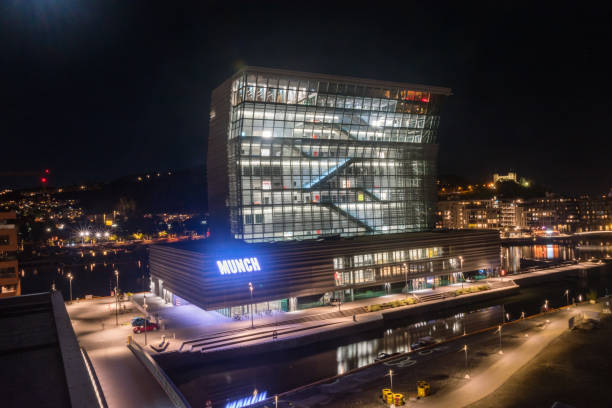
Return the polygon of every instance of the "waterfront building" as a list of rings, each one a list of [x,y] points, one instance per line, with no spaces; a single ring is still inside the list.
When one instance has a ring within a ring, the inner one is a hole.
[[[16,214],[13,210],[9,212],[0,212],[0,297],[20,296],[21,292],[20,280],[18,273],[18,263],[16,254],[18,249],[16,221]]]
[[[173,303],[189,302],[206,309],[221,310],[233,315],[253,300],[259,307],[289,310],[326,303],[331,299],[348,300],[398,291],[414,290],[459,281],[462,272],[496,273],[499,266],[499,235],[494,231],[435,232],[437,133],[442,103],[452,92],[447,88],[262,68],[246,67],[224,82],[212,92],[207,162],[210,238],[206,242],[153,246],[150,250],[152,290]]]
[[[525,200],[521,199],[506,200],[492,199],[462,200],[443,200],[438,202],[437,220],[436,227],[442,229],[499,229],[504,235],[511,236],[514,231],[530,230],[534,231],[549,230],[564,233],[572,233],[590,231],[605,231],[612,230],[612,201],[607,197],[593,197],[584,195],[576,197],[550,196]]]
[[[592,197],[588,195],[571,197],[552,196],[529,200],[524,203],[524,210],[527,226],[532,229],[548,229],[556,231],[570,233],[592,231],[605,231],[612,230],[612,201],[607,197]]]
[[[514,200],[501,200],[494,198],[492,199],[464,200],[447,200],[438,202],[438,213],[437,228],[448,229],[495,229],[503,231],[514,231],[524,229],[526,225],[523,211],[522,200],[518,199]]]

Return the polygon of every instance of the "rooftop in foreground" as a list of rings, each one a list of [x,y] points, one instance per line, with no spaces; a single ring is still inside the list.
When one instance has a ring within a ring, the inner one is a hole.
[[[97,398],[82,355],[71,326],[60,292],[55,292],[6,298],[0,299],[0,375],[3,383],[2,407],[99,407],[102,401]]]

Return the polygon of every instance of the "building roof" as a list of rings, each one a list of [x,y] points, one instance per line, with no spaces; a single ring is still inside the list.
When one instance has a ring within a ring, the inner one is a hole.
[[[353,83],[357,85],[367,85],[375,87],[393,87],[408,88],[413,90],[430,92],[436,94],[440,94],[448,96],[452,95],[452,90],[446,87],[434,86],[419,84],[368,79],[348,76],[340,76],[327,74],[311,73],[300,71],[287,70],[253,66],[245,66],[233,75],[232,79],[245,72],[251,71],[279,75],[311,79],[318,79],[326,81],[335,81],[345,83]]]
[[[401,242],[420,241],[438,241],[459,236],[467,238],[471,236],[475,237],[489,234],[500,235],[498,230],[476,230],[472,229],[458,230],[445,230],[439,229],[425,232],[411,232],[391,234],[382,234],[345,237],[334,236],[308,240],[299,240],[253,243],[249,243],[239,240],[235,240],[220,242],[213,239],[174,242],[157,244],[156,246],[167,246],[177,249],[194,252],[208,253],[223,247],[230,247],[234,250],[239,249],[258,251],[296,251],[338,248],[355,246],[356,251],[370,244],[380,245],[385,242],[389,244]]]
[[[2,407],[97,407],[101,405],[96,395],[85,365],[84,358],[69,320],[61,294],[56,292],[5,298],[0,299],[0,377],[3,383]]]

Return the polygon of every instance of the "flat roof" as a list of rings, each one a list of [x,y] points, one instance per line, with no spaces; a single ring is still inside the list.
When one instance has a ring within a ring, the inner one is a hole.
[[[252,66],[246,66],[242,68],[231,77],[233,79],[245,72],[251,71],[309,79],[318,79],[328,81],[334,81],[346,83],[351,83],[357,85],[367,85],[377,87],[394,87],[407,88],[419,91],[426,91],[436,94],[440,94],[448,96],[452,95],[452,90],[447,87],[433,86],[421,84],[388,81],[344,76],[289,70]]]
[[[0,378],[2,378],[4,392],[1,399],[3,407],[93,407],[98,406],[85,366],[60,293],[55,292],[4,298],[0,298]]]
[[[365,245],[389,242],[407,241],[405,242],[449,238],[460,236],[468,237],[494,233],[499,234],[498,230],[482,230],[466,229],[464,230],[437,230],[422,232],[412,232],[389,234],[366,235],[351,237],[342,237],[334,236],[317,238],[319,239],[283,241],[255,243],[247,243],[241,240],[219,241],[212,239],[184,241],[169,243],[164,243],[153,245],[160,247],[168,247],[192,252],[207,253],[209,248],[213,249],[220,246],[230,246],[236,249],[242,248],[253,250],[263,250],[267,251],[282,250],[294,251],[302,249],[308,249],[338,247],[343,247],[362,244]]]

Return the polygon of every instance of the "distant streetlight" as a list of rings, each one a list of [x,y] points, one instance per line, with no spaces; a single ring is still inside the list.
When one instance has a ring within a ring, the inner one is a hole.
[[[466,343],[463,348],[463,350],[465,354],[465,369],[466,373],[464,378],[466,379],[470,379],[470,377],[468,369],[468,347]]]
[[[569,305],[569,289],[567,289],[564,294],[566,297],[566,305]]]
[[[502,325],[498,325],[499,339],[499,352],[497,352],[501,355],[503,355],[502,342]]]
[[[70,301],[72,304],[72,285],[73,275],[70,273],[68,273],[66,277],[69,279],[70,289]]]
[[[117,270],[114,271],[116,278],[116,286],[115,290],[116,302],[116,326],[118,326],[118,308],[119,290],[118,281],[119,271]]]
[[[252,330],[254,328],[253,311],[253,286],[251,282],[249,282],[249,288],[251,300],[250,308],[251,310],[251,326]]]

